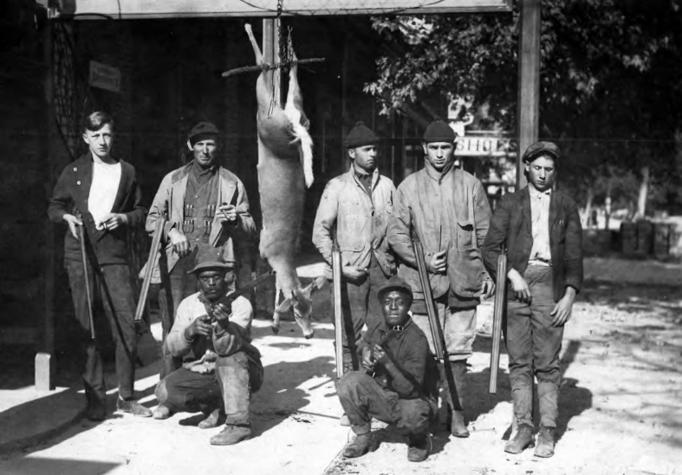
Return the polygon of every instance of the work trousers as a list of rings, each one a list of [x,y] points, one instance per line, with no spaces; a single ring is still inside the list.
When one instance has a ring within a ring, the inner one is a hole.
[[[99,267],[99,272],[93,272],[92,266],[88,265],[88,273],[91,295],[93,299],[93,313],[97,330],[99,314],[97,302],[101,304],[110,327],[115,346],[115,364],[119,394],[122,399],[131,399],[134,394],[134,367],[136,359],[136,349],[137,337],[134,319],[135,303],[129,267],[125,264],[110,264]],[[102,335],[96,334],[94,341],[91,337],[84,269],[81,262],[68,260],[65,264],[69,280],[76,319],[79,323],[81,347],[84,353],[84,369],[82,375],[88,401],[92,403],[103,403],[106,391],[101,353],[102,343]]]
[[[449,307],[446,302],[435,301],[436,309],[445,340],[445,345],[450,361],[459,361],[468,359],[471,355],[473,351],[473,343],[475,338],[476,326],[476,308],[466,309],[463,310]],[[424,314],[414,313],[412,319],[422,331],[425,335],[428,341],[431,352],[435,354],[432,334],[429,322],[428,315]]]
[[[524,277],[530,288],[532,298],[530,304],[516,300],[509,300],[508,305],[505,340],[509,358],[509,367],[515,423],[533,426],[532,411],[533,396],[532,391],[534,375],[538,381],[538,400],[541,426],[555,427],[558,413],[558,389],[561,378],[559,354],[563,335],[563,327],[553,327],[550,313],[554,307],[552,266],[530,265],[524,273]]]
[[[342,306],[344,321],[342,336],[344,372],[359,369],[358,345],[362,337],[362,330],[365,323],[369,329],[374,326],[376,318],[383,320],[383,315],[377,294],[378,289],[385,283],[387,279],[376,259],[372,256],[367,276],[356,282],[351,282],[343,278],[342,283]],[[352,335],[349,340],[348,334]]]
[[[337,383],[337,391],[341,404],[354,432],[359,435],[369,433],[371,428],[370,423],[372,417],[390,424],[394,424],[399,431],[406,435],[420,435],[428,433],[431,414],[431,405],[423,398],[407,399],[401,399],[397,393],[389,389],[384,388],[364,371],[354,371],[344,375]]]
[[[207,413],[219,407],[222,402],[226,418],[226,424],[237,425],[250,425],[249,403],[252,390],[260,387],[263,379],[263,369],[260,361],[249,358],[245,352],[240,351],[229,356],[218,357],[214,372],[204,373],[194,372],[184,367],[177,369],[161,380],[156,389],[156,396],[159,402],[175,412],[182,411],[194,412],[201,411]]]
[[[167,281],[162,283],[159,293],[159,304],[164,342],[173,325],[176,310],[179,304],[183,299],[197,291],[196,275],[186,273],[192,269],[195,263],[194,252],[188,255],[179,259],[169,274]],[[181,366],[181,360],[172,356],[167,350],[165,344],[162,344],[162,366],[160,376],[160,380]]]

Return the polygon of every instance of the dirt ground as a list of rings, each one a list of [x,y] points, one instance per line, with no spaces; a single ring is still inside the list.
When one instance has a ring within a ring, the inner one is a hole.
[[[252,399],[254,438],[232,447],[210,447],[207,440],[217,429],[204,431],[192,426],[197,420],[190,414],[179,414],[164,422],[119,415],[97,424],[81,420],[64,434],[31,448],[0,456],[0,473],[5,474],[191,474],[416,474],[676,474],[682,472],[682,292],[675,279],[682,274],[679,266],[664,269],[632,263],[610,265],[592,262],[586,269],[602,269],[611,282],[590,281],[580,295],[571,321],[566,328],[562,357],[563,381],[561,385],[559,439],[553,459],[535,459],[530,449],[515,457],[503,452],[504,439],[510,434],[511,408],[505,354],[501,359],[498,394],[488,396],[490,338],[478,337],[470,366],[466,413],[472,436],[467,439],[448,438],[442,431],[432,437],[433,454],[421,464],[407,462],[405,441],[390,429],[377,426],[377,435],[383,441],[378,450],[355,460],[341,460],[339,452],[351,435],[348,428],[339,426],[340,409],[333,385],[334,368],[331,325],[327,322],[316,322],[316,338],[304,341],[295,325],[285,321],[280,335],[271,335],[268,321],[256,320],[255,342],[263,354],[266,376],[264,386]],[[136,387],[149,407],[154,405],[153,388],[158,367],[154,364],[140,370]],[[633,283],[613,283],[624,270],[640,279]],[[316,315],[323,315],[327,309],[318,302]],[[321,301],[329,295],[323,290],[318,296]]]

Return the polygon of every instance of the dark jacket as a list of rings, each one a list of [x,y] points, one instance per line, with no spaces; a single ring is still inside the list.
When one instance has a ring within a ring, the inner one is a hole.
[[[121,176],[118,191],[111,212],[127,214],[128,222],[126,226],[121,226],[112,231],[97,230],[92,216],[88,211],[88,200],[93,174],[93,160],[89,152],[64,168],[56,183],[47,211],[50,220],[56,223],[62,223],[64,214],[81,214],[90,243],[100,265],[109,264],[124,264],[128,262],[128,229],[142,225],[147,210],[142,204],[142,194],[136,178],[135,167],[121,159]],[[79,242],[73,238],[67,227],[65,238],[65,260],[81,260]]]
[[[499,203],[493,215],[483,247],[483,260],[488,272],[495,278],[497,259],[500,253],[501,245],[505,245],[508,251],[508,267],[516,269],[522,276],[527,267],[533,242],[529,191],[527,187],[515,193],[505,195]],[[549,233],[554,285],[554,297],[557,301],[565,294],[565,287],[570,286],[579,291],[581,287],[583,278],[582,249],[582,231],[577,206],[573,200],[560,191],[553,191],[550,198],[549,221]]]

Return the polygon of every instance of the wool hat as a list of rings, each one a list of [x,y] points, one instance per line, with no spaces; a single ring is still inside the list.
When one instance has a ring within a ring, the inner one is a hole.
[[[552,142],[546,141],[539,141],[532,144],[528,147],[523,155],[522,160],[529,163],[539,157],[543,155],[549,155],[552,159],[557,160],[560,158],[560,151],[557,145]]]
[[[445,121],[437,120],[430,123],[427,127],[423,135],[423,142],[427,143],[436,142],[443,142],[454,143],[455,139],[455,132]]]
[[[196,124],[190,131],[188,135],[188,141],[192,146],[196,143],[202,140],[209,138],[215,138],[221,133],[218,129],[213,123],[206,121],[201,121]]]
[[[188,274],[197,273],[202,270],[211,269],[219,269],[228,270],[233,269],[235,264],[234,260],[224,258],[222,247],[216,248],[207,244],[202,243],[197,246],[195,254],[195,264],[193,268],[187,272]]]
[[[396,275],[395,275],[388,280],[378,289],[377,294],[379,300],[383,300],[384,295],[389,292],[394,290],[398,290],[407,293],[410,297],[410,299],[413,299],[413,292],[409,284],[404,280]]]
[[[354,148],[362,146],[375,144],[379,142],[379,137],[368,127],[361,121],[358,121],[349,132],[344,141],[344,146],[347,148]]]

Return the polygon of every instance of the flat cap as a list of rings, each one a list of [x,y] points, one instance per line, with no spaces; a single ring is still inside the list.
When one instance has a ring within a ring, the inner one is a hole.
[[[358,121],[349,132],[344,141],[344,146],[347,148],[353,148],[379,143],[379,137],[368,127],[361,121]]]
[[[523,155],[522,160],[525,162],[531,162],[537,158],[543,155],[547,155],[551,157],[555,160],[558,160],[560,157],[560,151],[557,145],[552,142],[546,141],[539,141],[532,144],[528,147]]]
[[[423,135],[423,140],[425,143],[438,142],[443,142],[454,143],[455,137],[455,132],[445,121],[437,120],[430,123],[427,127]]]
[[[413,299],[413,293],[412,289],[408,283],[404,280],[396,275],[392,277],[383,284],[378,290],[377,295],[379,300],[382,300],[385,294],[391,291],[396,290],[401,291],[407,293],[410,297],[410,299]]]
[[[195,143],[208,138],[215,138],[221,133],[218,129],[213,123],[206,121],[201,121],[196,124],[190,131],[188,135],[188,139],[192,147]]]
[[[207,244],[198,244],[195,255],[195,264],[193,268],[187,272],[188,274],[197,273],[203,270],[210,269],[219,269],[228,270],[234,268],[235,263],[234,260],[226,259],[223,255],[223,251],[222,247],[216,248]]]

